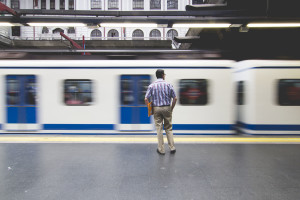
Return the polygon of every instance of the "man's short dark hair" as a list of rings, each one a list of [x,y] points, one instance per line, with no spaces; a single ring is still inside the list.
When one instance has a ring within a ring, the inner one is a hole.
[[[164,73],[165,74],[163,69],[158,69],[156,72],[156,77],[159,78],[163,78]]]

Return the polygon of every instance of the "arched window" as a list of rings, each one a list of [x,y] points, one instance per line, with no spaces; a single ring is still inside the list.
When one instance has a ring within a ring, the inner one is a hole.
[[[55,34],[59,34],[61,32],[65,33],[64,32],[64,30],[60,28],[57,28],[53,30],[52,33]]]
[[[96,29],[92,31],[91,34],[91,39],[94,40],[101,40],[102,34],[100,30]]]
[[[157,29],[153,29],[150,33],[150,40],[161,40],[161,32]]]
[[[73,27],[69,27],[68,30],[68,34],[75,34],[75,28]]]
[[[178,0],[167,0],[167,9],[178,9]]]
[[[42,30],[42,34],[48,34],[49,33],[49,29],[47,27],[43,27]]]
[[[161,0],[150,0],[150,9],[161,9]]]
[[[11,0],[11,8],[14,9],[19,9],[20,8],[19,5],[19,0]]]
[[[138,40],[143,40],[144,38],[144,34],[142,30],[138,29],[134,30],[134,31],[132,35],[133,39]]]
[[[178,36],[178,32],[176,30],[172,29],[168,31],[167,34],[167,38],[170,39],[174,39],[175,36]]]
[[[116,30],[114,29],[112,29],[108,32],[108,36],[110,40],[118,40],[119,38],[119,32]]]

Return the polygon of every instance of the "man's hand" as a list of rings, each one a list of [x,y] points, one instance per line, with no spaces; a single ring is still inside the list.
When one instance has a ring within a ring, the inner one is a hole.
[[[148,105],[149,103],[148,99],[146,98],[143,100],[145,101],[145,105]]]
[[[177,97],[173,98],[173,99],[171,108],[172,112],[175,106],[177,101]]]

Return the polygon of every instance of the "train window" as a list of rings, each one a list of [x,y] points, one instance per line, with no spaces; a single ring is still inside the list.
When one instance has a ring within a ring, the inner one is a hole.
[[[121,105],[126,106],[138,106],[143,105],[143,107],[145,103],[144,101],[145,95],[150,84],[150,76],[148,75],[121,75],[121,86],[120,84],[121,92]]]
[[[208,84],[206,79],[184,79],[180,80],[180,95],[179,100],[180,104],[185,105],[205,105],[208,103],[208,99],[207,90]]]
[[[121,104],[124,105],[129,105],[134,103],[134,94],[133,81],[128,79],[124,79],[122,80],[121,81]]]
[[[244,81],[239,81],[237,84],[237,105],[244,105]]]
[[[300,79],[280,79],[278,82],[278,101],[279,105],[284,106],[300,106]]]
[[[7,105],[15,105],[19,104],[20,100],[20,84],[18,80],[16,80],[8,79],[7,82]]]
[[[36,105],[36,84],[35,79],[28,79],[26,85],[25,95],[26,99],[26,104],[29,105]]]
[[[80,80],[70,79],[64,81],[64,101],[66,105],[67,105],[74,106],[72,105],[80,106],[91,105],[92,101],[92,81],[90,80]]]
[[[140,88],[139,89],[140,93],[139,91],[139,103],[140,105],[144,105],[145,103],[144,98],[145,100],[145,97],[148,87],[149,86],[151,82],[150,83],[150,79],[141,79],[140,81],[139,79],[139,84],[138,84]]]

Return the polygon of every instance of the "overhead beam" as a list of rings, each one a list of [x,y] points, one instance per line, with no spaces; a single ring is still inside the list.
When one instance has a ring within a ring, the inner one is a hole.
[[[45,10],[29,9],[25,9],[19,10],[20,15],[34,15],[32,14],[39,15],[70,15],[75,16],[73,15],[82,16],[110,16],[114,17],[131,16],[218,16],[231,15],[247,13],[246,9],[241,10],[235,9],[225,9],[221,8],[223,9],[215,9],[192,11],[133,11],[101,11],[79,10]]]
[[[267,18],[264,16],[248,16],[226,17],[182,17],[180,16],[172,18],[170,17],[136,17],[132,18],[122,17],[87,17],[53,16],[21,16],[16,21],[16,18],[11,16],[3,16],[0,18],[0,22],[20,23],[22,24],[43,22],[46,23],[75,23],[73,22],[80,23],[84,23],[88,25],[97,25],[100,23],[155,23],[159,25],[165,25],[161,27],[167,26],[172,28],[172,24],[177,23],[225,23],[238,24],[242,24],[254,21],[257,22],[281,22],[279,21],[299,22],[299,18],[270,18],[272,17]]]
[[[84,49],[86,50],[80,49],[19,49],[13,48],[15,49],[1,49],[1,52],[18,52],[37,53],[82,53],[86,52],[95,53],[101,53],[105,54],[112,53],[134,53],[138,54],[153,53],[161,54],[162,53],[173,54],[171,53],[178,54],[176,53],[183,54],[195,53],[199,53],[208,52],[205,50],[161,50],[163,49],[158,50],[138,49],[139,50],[127,49],[120,50],[108,49],[92,49],[94,50],[88,49]],[[214,52],[216,51],[212,51],[210,52]]]

